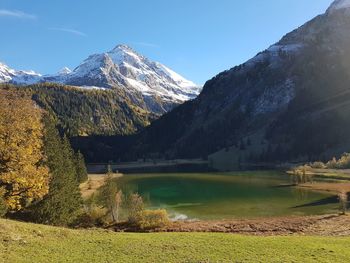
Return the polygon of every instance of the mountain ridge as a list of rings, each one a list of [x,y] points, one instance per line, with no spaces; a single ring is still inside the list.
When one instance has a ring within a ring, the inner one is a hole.
[[[255,57],[240,65],[220,73],[206,82],[200,95],[194,100],[183,104],[153,123],[140,134],[134,148],[130,150],[130,156],[137,152],[138,157],[146,155],[170,158],[186,158],[211,157],[211,162],[222,162],[222,156],[236,168],[240,162],[265,161],[292,161],[318,159],[328,159],[350,147],[350,140],[346,135],[350,130],[350,121],[346,117],[350,110],[350,100],[347,83],[350,83],[350,63],[346,58],[350,56],[350,14],[347,2],[335,1],[324,14],[317,16],[300,27],[283,36],[281,40],[259,53]],[[218,161],[218,152],[221,156]]]
[[[22,85],[47,82],[58,83],[66,85],[77,86],[89,88],[114,89],[123,89],[134,103],[143,108],[157,114],[162,114],[170,110],[175,106],[194,98],[200,93],[201,87],[190,81],[184,78],[159,62],[153,62],[144,56],[139,54],[129,46],[125,45],[118,45],[110,51],[104,53],[91,55],[73,70],[64,68],[56,74],[48,75],[42,75],[34,72],[18,71],[12,69],[4,64],[0,64],[0,82],[5,82]]]

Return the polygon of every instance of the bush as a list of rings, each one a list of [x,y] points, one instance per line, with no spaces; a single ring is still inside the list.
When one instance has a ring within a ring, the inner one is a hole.
[[[349,169],[350,167],[350,154],[348,153],[344,153],[338,161],[335,157],[326,164],[327,168],[334,169]]]
[[[96,198],[97,204],[98,204],[106,209],[108,215],[114,223],[118,223],[120,218],[122,207],[123,204],[125,200],[124,196],[122,192],[118,187],[117,181],[113,178],[111,174],[107,174],[107,178],[105,182],[105,185],[100,188],[98,194]]]
[[[106,220],[106,213],[107,213],[106,209],[102,208],[99,207],[94,205],[95,206],[90,207],[88,211],[87,211],[77,218],[75,225],[77,225],[81,227],[86,227],[103,226],[108,224]]]
[[[318,169],[323,169],[327,168],[325,164],[322,162],[315,162],[310,164],[311,168]]]
[[[144,211],[140,213],[137,224],[140,228],[145,230],[147,229],[151,229],[162,228],[168,225],[170,221],[169,220],[166,210],[144,210]]]
[[[128,222],[132,224],[138,224],[142,215],[144,211],[144,205],[142,197],[139,194],[135,193],[136,194],[131,194],[128,199],[127,205],[128,207]]]
[[[332,157],[334,158],[326,163],[326,167],[330,169],[336,169],[337,167],[337,161],[335,157]]]

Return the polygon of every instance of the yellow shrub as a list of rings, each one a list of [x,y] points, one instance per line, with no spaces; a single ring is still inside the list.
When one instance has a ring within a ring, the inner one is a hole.
[[[77,222],[80,226],[85,227],[90,227],[98,225],[99,226],[106,225],[108,224],[106,216],[107,212],[106,209],[99,207],[95,205],[92,205],[90,208],[77,219]]]
[[[142,229],[149,229],[162,228],[168,225],[170,221],[169,220],[166,210],[145,210],[140,213],[137,224]]]

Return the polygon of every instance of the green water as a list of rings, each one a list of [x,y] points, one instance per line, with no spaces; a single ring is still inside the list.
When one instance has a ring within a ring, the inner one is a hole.
[[[119,179],[119,186],[126,192],[137,192],[143,196],[147,207],[151,209],[162,208],[166,209],[172,218],[185,219],[224,219],[261,217],[295,215],[302,215],[323,214],[335,212],[338,206],[335,199],[332,195],[308,190],[302,190],[291,187],[284,186],[290,183],[289,176],[278,172],[246,172],[244,173],[222,173],[200,174],[144,174],[126,175]]]

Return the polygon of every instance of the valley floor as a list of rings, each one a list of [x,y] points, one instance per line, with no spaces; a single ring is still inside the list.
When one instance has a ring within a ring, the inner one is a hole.
[[[151,234],[129,233],[116,233],[104,230],[73,230],[0,219],[0,262],[12,263],[37,262],[144,262],[260,262],[348,262],[350,255],[350,237],[324,237],[295,235],[285,236],[261,237],[214,233],[155,233]]]

